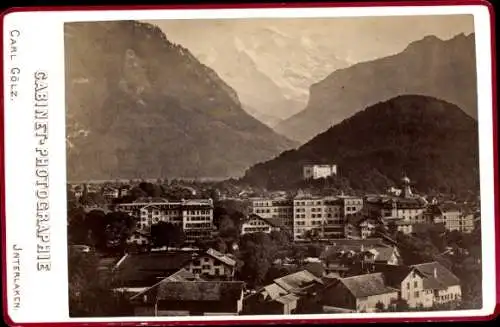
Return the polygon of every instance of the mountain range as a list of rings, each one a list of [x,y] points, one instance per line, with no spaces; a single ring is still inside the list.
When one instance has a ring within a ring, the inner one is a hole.
[[[356,64],[346,68],[336,70],[321,81],[312,85],[307,105],[305,109],[275,126],[275,130],[291,139],[304,143],[315,136],[370,105],[387,100],[399,95],[414,94],[436,97],[457,105],[473,118],[477,118],[477,90],[474,34],[460,34],[448,40],[442,40],[434,36],[428,36],[412,43],[401,53],[366,62]]]
[[[311,22],[304,28],[300,20],[279,21],[275,19],[262,21],[228,20],[192,20],[188,22],[181,20],[149,21],[161,28],[166,34],[168,38],[187,47],[199,61],[215,70],[223,80],[229,84],[237,93],[244,109],[250,114],[269,126],[273,127],[284,120],[304,109],[307,103],[310,85],[324,78],[334,70],[349,66],[350,62],[338,57],[325,36],[319,38],[327,42],[319,42],[317,33],[322,26],[318,24],[311,27]],[[210,36],[206,38],[200,38],[199,30],[205,30]]]
[[[65,41],[68,179],[73,180],[151,177],[220,177],[239,176],[252,164],[270,159],[282,151],[292,148],[295,143],[276,133],[243,110],[236,92],[211,69],[201,63],[186,48],[169,41],[161,30],[154,25],[132,21],[110,21],[112,22],[73,23],[65,25]]]
[[[272,160],[258,164],[249,169],[242,180],[247,183],[273,189],[283,189],[301,184],[303,164],[330,164],[334,163],[338,165],[338,180],[344,180],[354,189],[372,192],[386,191],[387,187],[395,185],[406,172],[415,183],[415,187],[420,191],[458,192],[470,190],[476,191],[479,185],[478,136],[477,122],[456,105],[432,97],[417,95],[403,95],[371,106],[325,131],[297,149],[287,151]]]

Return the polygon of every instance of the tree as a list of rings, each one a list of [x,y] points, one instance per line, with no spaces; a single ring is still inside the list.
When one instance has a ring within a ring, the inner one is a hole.
[[[139,184],[139,188],[149,197],[159,197],[162,195],[162,191],[160,186],[157,184],[155,184],[147,182],[142,182]]]
[[[84,209],[80,207],[76,207],[69,210],[67,219],[68,231],[68,242],[71,244],[85,244],[89,243],[89,236],[88,229],[86,225],[86,219],[87,215]]]
[[[237,239],[239,233],[233,221],[228,215],[224,215],[223,217],[222,215],[219,225],[219,233],[220,237],[234,240]]]
[[[105,231],[107,223],[107,218],[105,213],[101,210],[93,210],[86,214],[85,223],[85,229],[90,234],[89,238],[92,245],[99,249],[105,249],[107,241],[106,240],[106,235]]]
[[[321,232],[317,229],[313,228],[314,229],[306,230],[304,233],[304,239],[308,240],[312,242],[319,240],[321,236],[320,233]]]
[[[226,242],[221,238],[219,237],[215,240],[214,245],[214,249],[222,253],[227,253],[228,250]]]
[[[69,307],[69,313],[71,317],[94,317],[117,316],[128,316],[133,314],[133,309],[130,305],[128,299],[122,294],[111,291],[111,280],[99,273],[99,269],[98,257],[93,254],[76,252],[70,249],[68,257],[68,275]]]
[[[402,298],[397,298],[399,299],[395,299],[391,300],[391,305],[387,308],[389,312],[390,311],[402,312],[407,311],[409,310],[409,306],[406,300]]]
[[[307,254],[309,257],[318,258],[319,258],[321,254],[323,251],[323,247],[320,247],[322,246],[316,244],[312,244],[307,246]]]
[[[384,304],[380,301],[378,301],[375,306],[376,312],[382,312],[386,309],[385,308]]]
[[[290,243],[290,234],[285,231],[271,231],[270,236],[271,239],[278,248],[288,248],[288,247]]]
[[[181,227],[167,222],[160,222],[151,226],[151,237],[153,245],[158,247],[169,246],[178,247],[182,246],[185,240],[185,236],[183,231]]]
[[[107,222],[105,230],[106,236],[106,245],[108,249],[121,250],[125,249],[127,239],[131,236],[135,229],[136,222],[134,218],[126,213],[120,212],[112,212],[106,215],[106,220]]]
[[[262,283],[274,259],[275,251],[274,245],[269,236],[264,233],[252,233],[250,234],[246,234],[241,238],[240,247],[240,257],[243,262],[243,265],[240,271],[241,278],[249,284],[254,287]]]

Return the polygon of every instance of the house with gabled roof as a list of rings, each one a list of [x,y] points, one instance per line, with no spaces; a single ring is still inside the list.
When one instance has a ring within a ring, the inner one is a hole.
[[[115,290],[127,293],[131,296],[141,292],[157,283],[160,280],[169,276],[189,264],[193,258],[192,253],[182,252],[177,252],[173,253],[167,252],[150,252],[146,253],[129,253],[124,255],[115,265],[112,270],[112,286]]]
[[[154,316],[199,316],[216,315],[220,316],[235,315],[239,315],[243,309],[243,296],[245,287],[243,282],[235,281],[174,281],[160,284],[153,294],[151,302],[154,312]]]
[[[150,316],[154,315],[154,307],[151,306],[151,300],[160,285],[164,283],[173,282],[204,281],[200,276],[195,275],[183,268],[178,271],[167,277],[162,279],[158,282],[150,287],[145,289],[141,292],[137,293],[130,297],[130,301],[134,307],[134,316]]]
[[[461,302],[462,296],[461,286],[459,278],[441,264],[436,261],[414,265],[412,267],[418,271],[423,275],[423,287],[425,294],[428,294],[432,299],[433,305],[448,304],[454,304],[456,305]]]
[[[249,314],[293,314],[310,303],[315,302],[315,299],[320,299],[320,294],[324,284],[323,280],[315,276],[306,270],[304,270],[274,279],[273,283],[263,287],[255,293],[251,294],[245,298],[244,302],[245,308],[245,312]]]
[[[328,306],[352,310],[358,312],[375,312],[379,302],[386,308],[392,305],[399,298],[399,290],[388,285],[382,273],[372,273],[337,279],[327,286],[323,292],[322,302],[324,306]]]
[[[375,247],[366,251],[372,254],[372,256],[368,261],[375,263],[394,265],[402,264],[402,260],[401,256],[397,247],[393,246],[394,247]]]
[[[236,267],[236,263],[235,259],[231,257],[227,254],[224,254],[211,248],[204,253],[199,254],[190,261],[186,268],[190,272],[211,278],[225,279],[228,280],[232,279],[234,275]]]
[[[251,214],[246,221],[242,224],[241,229],[241,235],[260,232],[266,233],[270,233],[273,231],[278,231],[286,229],[282,221],[282,219],[278,218],[271,218],[263,217],[259,215],[255,214]]]

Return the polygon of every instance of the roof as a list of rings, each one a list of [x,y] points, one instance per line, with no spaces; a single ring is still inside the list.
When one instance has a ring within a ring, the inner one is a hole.
[[[197,280],[199,281],[203,280],[202,278],[183,268],[181,269],[175,273],[165,278],[163,281],[175,282],[176,281],[193,281]]]
[[[284,295],[288,294],[288,292],[277,284],[273,283],[265,286],[258,292],[263,295],[265,299],[269,298],[272,300],[274,300]]]
[[[341,239],[331,240],[329,245],[327,245],[322,253],[321,252],[320,258],[325,259],[332,255],[337,253],[341,251],[359,251],[362,247],[366,250],[376,247],[391,247],[385,244],[381,238],[374,238],[372,239]]]
[[[373,196],[367,196],[365,201],[372,204],[381,206],[386,207],[392,207],[393,204],[401,208],[422,208],[427,206],[427,201],[423,198],[419,196],[415,196],[408,198],[398,196],[384,195],[377,195]]]
[[[366,220],[367,218],[368,217],[363,214],[364,213],[359,212],[352,214],[350,214],[346,215],[347,223],[352,225],[354,226],[358,226],[361,222]]]
[[[357,311],[353,310],[342,308],[330,306],[323,306],[323,312],[326,313],[353,313]]]
[[[349,277],[341,279],[340,278],[340,282],[357,298],[365,297],[396,292],[397,292],[397,289],[387,286],[384,277],[382,273],[373,273],[371,274],[367,274]]]
[[[157,283],[150,287],[131,297],[131,300],[137,298],[143,294],[149,293],[152,291],[161,284],[166,282],[170,282],[193,281],[203,281],[203,279],[198,276],[195,275],[189,271],[183,268],[171,275],[163,279]]]
[[[206,254],[215,259],[227,265],[231,266],[235,266],[236,262],[236,261],[229,257],[230,256],[225,255],[220,252],[215,250],[211,248],[206,251]]]
[[[160,284],[158,288],[157,300],[162,301],[232,301],[236,301],[241,297],[244,287],[244,282],[222,281],[190,281],[188,282],[170,282]]]
[[[318,262],[309,262],[303,266],[303,269],[307,270],[310,273],[317,277],[321,277],[324,275],[325,271],[325,269],[322,263]]]
[[[426,289],[441,289],[456,285],[460,285],[460,280],[449,270],[438,262],[431,262],[427,263],[424,263],[412,266],[424,275],[423,287]],[[434,272],[436,273],[434,276]]]
[[[323,284],[323,281],[319,278],[315,276],[307,270],[303,270],[298,272],[296,272],[273,280],[275,283],[284,289],[289,292],[298,291],[306,287],[310,286],[314,284]]]
[[[374,260],[377,261],[382,261],[386,262],[390,260],[393,255],[395,254],[396,250],[395,248],[387,247],[377,247],[370,250],[369,251],[375,254]]]
[[[134,287],[143,286],[151,286],[155,284],[158,278],[166,277],[184,267],[192,258],[192,254],[184,252],[171,253],[165,252],[152,252],[150,253],[140,253],[128,254],[120,260],[115,269],[115,282],[122,286]]]
[[[283,304],[287,304],[295,302],[299,300],[299,297],[291,293],[286,295],[285,295],[274,300],[278,302],[279,302]]]

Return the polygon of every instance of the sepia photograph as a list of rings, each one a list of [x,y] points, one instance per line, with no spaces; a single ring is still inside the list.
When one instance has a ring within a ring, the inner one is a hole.
[[[70,317],[292,316],[299,315],[479,310],[483,307],[477,57],[474,15],[447,15],[394,16],[190,19],[70,21],[64,23],[64,52],[66,139],[68,301]]]

